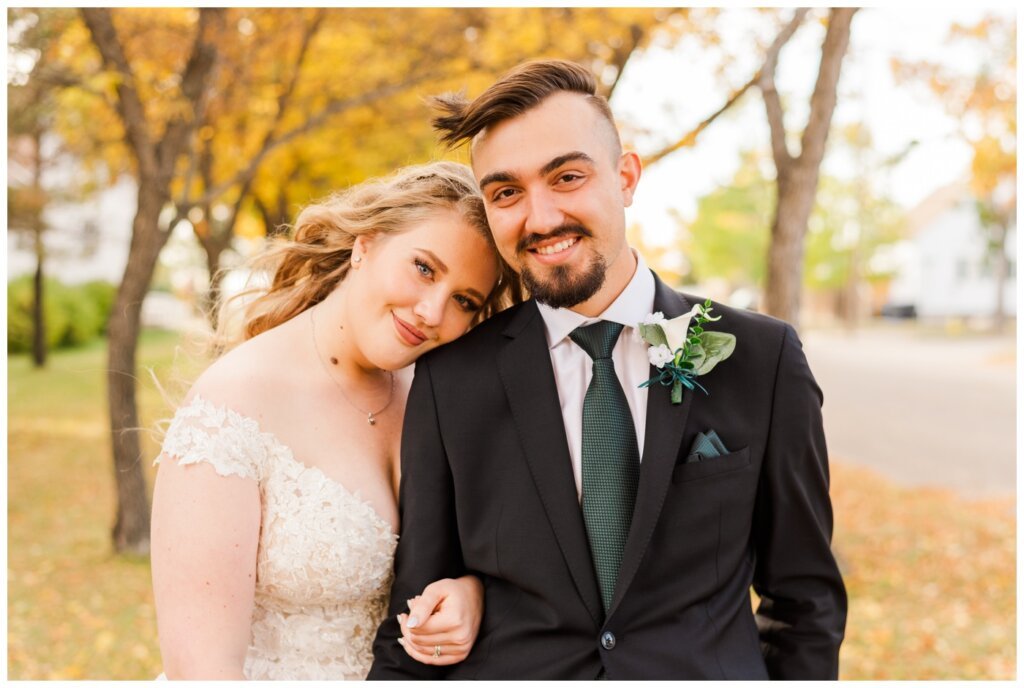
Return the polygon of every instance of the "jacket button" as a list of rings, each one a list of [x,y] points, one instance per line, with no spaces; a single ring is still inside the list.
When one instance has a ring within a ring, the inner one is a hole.
[[[616,645],[616,639],[614,634],[609,631],[607,631],[602,634],[601,639],[601,643],[602,647],[606,650],[612,650]]]

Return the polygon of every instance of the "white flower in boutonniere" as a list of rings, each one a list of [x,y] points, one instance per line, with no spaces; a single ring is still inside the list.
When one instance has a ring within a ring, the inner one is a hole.
[[[648,354],[651,365],[657,368],[663,368],[666,363],[673,360],[674,356],[673,352],[669,349],[667,345],[659,345],[657,346],[651,346],[648,350]]]
[[[682,387],[689,389],[699,388],[707,394],[707,390],[694,379],[708,372],[719,362],[728,358],[734,352],[736,341],[735,335],[723,332],[711,332],[704,329],[703,324],[720,320],[722,316],[710,317],[711,303],[709,298],[705,303],[695,305],[690,312],[667,321],[661,312],[651,313],[637,326],[642,339],[650,345],[648,353],[651,364],[660,370],[660,374],[643,383],[642,388],[658,383],[672,387],[671,402],[678,405],[682,399]]]

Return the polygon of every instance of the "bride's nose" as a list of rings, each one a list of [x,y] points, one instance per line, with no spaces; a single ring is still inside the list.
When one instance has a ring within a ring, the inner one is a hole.
[[[441,289],[429,289],[422,296],[413,309],[413,313],[418,317],[423,325],[435,329],[440,327],[444,317],[445,307],[447,300],[447,294]]]

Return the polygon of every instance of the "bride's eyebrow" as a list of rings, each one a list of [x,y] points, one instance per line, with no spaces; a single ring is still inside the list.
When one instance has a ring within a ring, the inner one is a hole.
[[[449,269],[445,263],[433,252],[428,249],[422,248],[416,248],[416,250],[426,255],[435,265],[439,271],[445,274],[449,273]]]

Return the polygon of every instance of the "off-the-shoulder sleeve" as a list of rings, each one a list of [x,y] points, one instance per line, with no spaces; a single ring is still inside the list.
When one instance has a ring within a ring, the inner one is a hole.
[[[268,451],[267,440],[260,431],[257,422],[234,411],[197,396],[190,403],[178,409],[165,436],[161,456],[169,456],[182,465],[206,462],[213,466],[219,475],[227,476],[235,475],[259,481],[262,474]],[[161,461],[159,455],[154,463]]]

